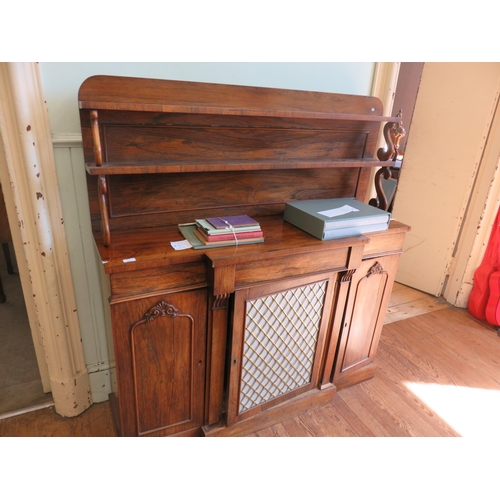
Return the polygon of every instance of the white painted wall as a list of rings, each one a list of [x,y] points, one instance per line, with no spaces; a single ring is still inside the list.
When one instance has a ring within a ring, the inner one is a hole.
[[[371,63],[45,63],[40,65],[53,138],[55,158],[69,252],[85,358],[90,378],[94,403],[106,400],[110,391],[110,365],[106,339],[106,324],[102,301],[98,263],[91,233],[78,109],[77,93],[81,83],[89,76],[101,74],[222,83],[321,91],[362,95],[370,95],[375,64]]]

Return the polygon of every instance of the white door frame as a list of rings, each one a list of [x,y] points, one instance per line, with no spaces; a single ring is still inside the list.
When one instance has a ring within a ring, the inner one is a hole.
[[[499,80],[494,102],[492,104],[492,112],[488,125],[488,131],[484,137],[484,146],[481,151],[481,158],[478,162],[478,167],[472,183],[470,196],[465,213],[463,227],[458,239],[449,271],[449,277],[443,290],[443,295],[446,300],[457,307],[467,308],[473,285],[475,269],[481,264],[497,213],[500,203],[500,111],[499,107],[500,91],[500,82]]]
[[[47,110],[43,94],[38,63],[0,63],[0,180],[4,194],[21,281],[44,390],[52,392],[56,411],[62,416],[76,416],[93,404],[88,374],[84,358],[62,213]]]

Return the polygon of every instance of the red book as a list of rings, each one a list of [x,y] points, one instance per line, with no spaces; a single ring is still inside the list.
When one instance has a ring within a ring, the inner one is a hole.
[[[194,232],[198,238],[202,241],[213,242],[227,241],[231,241],[235,239],[234,235],[231,233],[226,234],[210,235],[196,229]],[[251,231],[249,232],[242,232],[236,233],[236,238],[239,240],[254,239],[263,237],[263,231]]]

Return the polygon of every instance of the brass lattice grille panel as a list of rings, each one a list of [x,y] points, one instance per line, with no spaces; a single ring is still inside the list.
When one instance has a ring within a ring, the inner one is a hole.
[[[326,280],[283,292],[263,297],[247,302],[242,370],[239,404],[240,413],[307,384],[311,381],[313,364],[326,290]]]

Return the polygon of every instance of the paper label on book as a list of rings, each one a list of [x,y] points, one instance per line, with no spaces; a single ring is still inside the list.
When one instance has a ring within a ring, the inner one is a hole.
[[[323,215],[327,217],[334,217],[347,214],[353,212],[358,212],[359,210],[353,207],[348,205],[344,205],[344,206],[337,208],[318,212],[318,214]]]
[[[175,242],[171,242],[171,246],[175,249],[173,250],[183,250],[188,249],[193,247],[191,243],[186,239],[186,240],[177,241]]]

